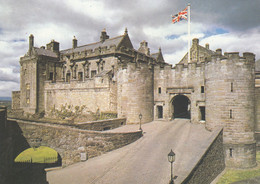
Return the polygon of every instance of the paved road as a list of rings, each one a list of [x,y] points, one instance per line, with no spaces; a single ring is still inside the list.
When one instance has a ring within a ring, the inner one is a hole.
[[[207,147],[205,139],[206,140],[211,136],[211,132],[206,131],[202,125],[196,125],[189,123],[189,120],[177,119],[173,121],[156,121],[143,125],[144,136],[135,142],[124,147],[94,158],[88,160],[88,161],[72,165],[63,169],[52,171],[47,173],[47,179],[50,184],[117,184],[144,184],[149,183],[164,184],[168,183],[170,176],[170,165],[167,159],[167,156],[171,149],[176,153],[176,160],[174,164],[174,175],[177,175],[176,183],[180,183],[190,171],[199,159],[198,155]],[[114,130],[118,132],[134,129],[138,129],[138,125],[132,125],[128,127],[127,126]]]

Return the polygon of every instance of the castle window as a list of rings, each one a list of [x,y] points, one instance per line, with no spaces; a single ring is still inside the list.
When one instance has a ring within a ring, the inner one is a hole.
[[[92,70],[91,73],[91,78],[93,78],[96,74],[96,70]]]
[[[233,157],[233,149],[231,147],[229,150],[229,156],[232,157]]]
[[[230,119],[233,118],[232,111],[231,109],[230,112]]]
[[[231,92],[233,92],[233,82],[231,82]]]
[[[83,81],[83,72],[78,72],[78,79],[79,81]]]
[[[69,71],[66,75],[66,82],[70,82],[71,75]]]
[[[53,72],[50,72],[49,75],[49,80],[53,81]]]
[[[101,82],[102,83],[105,81],[102,79]]]
[[[204,89],[205,90],[203,85],[202,87],[201,85],[201,93],[204,93]]]
[[[28,82],[26,85],[26,104],[29,104],[30,102],[30,85]]]
[[[161,94],[161,87],[158,88],[158,93]]]
[[[200,120],[205,121],[205,106],[201,106],[199,107],[200,111]]]

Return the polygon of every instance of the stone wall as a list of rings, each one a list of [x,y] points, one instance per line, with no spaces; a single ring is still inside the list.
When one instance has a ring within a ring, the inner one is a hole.
[[[174,112],[173,105],[173,100],[176,95],[183,95],[189,98],[190,102],[191,120],[195,123],[199,123],[201,119],[200,112],[200,106],[205,106],[205,93],[201,93],[201,86],[205,85],[204,75],[205,67],[205,63],[196,64],[198,63],[189,63],[188,65],[178,64],[173,69],[169,66],[159,67],[161,66],[155,66],[154,73],[154,97],[155,105],[154,109],[155,113],[155,119],[158,119],[157,111],[156,106],[163,106],[163,119],[171,119]],[[161,93],[158,93],[158,88],[161,88]]]
[[[61,109],[62,106],[73,106],[73,109],[76,105],[80,107],[84,106],[86,112],[94,112],[101,111],[99,112],[111,111],[116,112],[116,104],[114,94],[116,93],[110,89],[113,85],[108,76],[102,77],[97,77],[93,79],[86,79],[83,81],[71,81],[70,83],[64,82],[59,82],[53,83],[49,82],[45,82],[45,110],[46,114],[50,113],[52,109]]]
[[[127,117],[127,124],[136,124],[140,122],[139,115],[141,112],[142,116],[142,122],[145,123],[153,121],[153,108],[154,104],[153,87],[153,71],[151,67],[148,63],[129,63],[122,65],[118,72],[117,79],[117,108],[118,116],[119,118],[123,117]]]
[[[215,135],[212,136],[208,141],[213,142],[210,145],[205,151],[203,155],[201,155],[201,158],[191,172],[182,183],[183,184],[209,184],[224,170],[225,166],[224,156],[223,149],[223,130],[219,130],[221,131],[216,131]]]
[[[31,146],[32,140],[36,138],[42,138],[42,146],[47,146],[56,150],[60,155],[62,159],[62,165],[64,166],[72,164],[80,161],[80,155],[82,152],[87,154],[88,158],[94,157],[121,147],[131,143],[138,139],[143,135],[141,131],[126,133],[116,133],[102,132],[83,130],[66,126],[59,125],[55,125],[43,123],[38,123],[22,121],[17,121],[18,125],[21,130],[23,135]],[[10,122],[15,126],[16,122]]]
[[[206,64],[205,74],[206,82],[206,128],[211,130],[215,127],[222,126],[224,127],[224,138],[226,165],[230,167],[243,168],[252,167],[256,165],[255,158],[255,139],[254,135],[255,131],[255,99],[254,54],[248,53],[243,53],[243,57],[239,57],[239,53],[225,53],[225,56],[218,55],[212,56],[212,60]]]
[[[126,124],[126,119],[124,118],[117,118],[119,119],[114,119],[102,120],[87,122],[81,123],[77,123],[74,125],[80,129],[91,130],[100,131],[112,129],[119,127]]]
[[[11,138],[12,137],[9,137],[7,128],[6,123],[6,114],[7,112],[6,107],[2,107],[1,105],[0,110],[0,183],[7,183],[7,181],[6,181],[8,177],[12,172],[13,162],[13,142]]]
[[[20,109],[20,91],[12,91],[12,109]]]

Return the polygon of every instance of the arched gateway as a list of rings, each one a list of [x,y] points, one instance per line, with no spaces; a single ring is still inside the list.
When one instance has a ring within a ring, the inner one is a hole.
[[[172,102],[172,110],[173,108],[172,114],[172,118],[183,118],[190,119],[190,101],[188,97],[184,95],[175,95],[177,96],[173,97]]]

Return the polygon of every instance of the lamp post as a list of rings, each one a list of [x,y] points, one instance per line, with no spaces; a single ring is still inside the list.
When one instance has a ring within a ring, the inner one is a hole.
[[[172,148],[170,152],[168,155],[168,160],[171,164],[171,177],[170,184],[174,184],[173,175],[173,163],[175,160],[175,154],[172,150]]]
[[[142,130],[141,125],[142,114],[140,112],[139,117],[140,121],[140,125],[139,130],[143,131]]]

